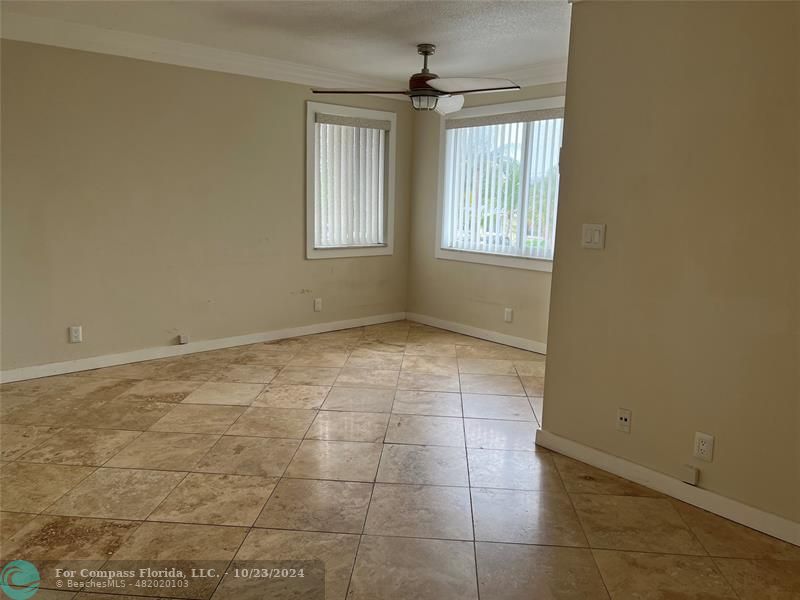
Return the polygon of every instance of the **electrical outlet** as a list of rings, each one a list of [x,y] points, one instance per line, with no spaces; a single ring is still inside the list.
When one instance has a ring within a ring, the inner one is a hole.
[[[701,432],[696,432],[694,440],[694,451],[693,453],[696,458],[709,462],[713,461],[714,438],[712,435]]]
[[[314,301],[314,312],[322,312],[323,309],[322,298],[315,298]]]
[[[83,339],[82,338],[82,326],[70,326],[68,330],[69,340],[70,343],[82,343]]]
[[[504,311],[504,321],[507,323],[511,323],[513,320],[513,309],[511,308],[505,308]]]
[[[631,422],[632,414],[630,410],[622,408],[618,408],[617,417],[617,428],[618,430],[626,433],[630,433],[631,429]]]

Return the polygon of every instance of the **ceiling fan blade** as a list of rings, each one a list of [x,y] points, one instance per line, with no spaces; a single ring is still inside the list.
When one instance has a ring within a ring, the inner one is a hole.
[[[312,93],[319,94],[396,94],[407,95],[407,91],[381,91],[357,89],[353,90],[343,89],[326,89],[311,89]]]
[[[441,92],[457,94],[512,90],[520,89],[520,86],[512,81],[506,79],[492,78],[437,78],[426,81],[429,86]]]
[[[443,115],[459,111],[463,107],[464,101],[464,97],[461,95],[453,95],[449,96],[445,96],[438,99],[437,105],[435,111]]]

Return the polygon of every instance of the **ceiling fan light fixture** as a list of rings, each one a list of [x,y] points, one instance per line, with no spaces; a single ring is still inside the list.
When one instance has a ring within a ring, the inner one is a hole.
[[[415,111],[432,111],[436,109],[438,102],[438,98],[436,95],[422,94],[416,94],[411,96],[412,105]]]

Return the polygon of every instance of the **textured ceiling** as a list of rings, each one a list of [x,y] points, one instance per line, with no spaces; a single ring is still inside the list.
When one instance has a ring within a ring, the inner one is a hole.
[[[432,70],[443,76],[500,74],[522,69],[541,63],[566,60],[570,9],[566,0],[495,1],[491,0],[425,1],[374,0],[370,1],[186,1],[59,1],[3,1],[3,10],[159,37],[363,75],[372,78],[403,81],[420,67],[421,59],[416,53],[415,44],[421,42],[436,43],[439,49],[431,62]]]

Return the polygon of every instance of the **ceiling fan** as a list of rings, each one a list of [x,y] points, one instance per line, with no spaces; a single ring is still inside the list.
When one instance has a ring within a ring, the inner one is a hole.
[[[422,71],[411,76],[409,80],[409,89],[404,91],[379,91],[355,89],[351,90],[339,89],[312,89],[314,94],[400,94],[410,96],[414,110],[427,111],[435,110],[442,114],[458,111],[463,105],[465,94],[515,90],[519,90],[520,86],[510,80],[494,78],[441,78],[428,70],[428,57],[434,54],[436,48],[435,44],[423,43],[417,45],[418,54],[423,56],[423,66]]]

